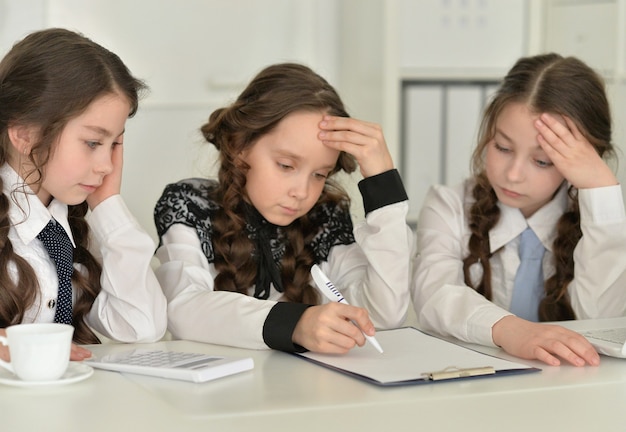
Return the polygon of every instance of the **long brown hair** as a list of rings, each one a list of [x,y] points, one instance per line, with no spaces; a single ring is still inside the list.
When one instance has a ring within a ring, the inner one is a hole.
[[[472,233],[469,242],[469,254],[464,261],[465,282],[489,299],[492,297],[489,232],[496,224],[500,216],[496,195],[488,180],[484,170],[484,156],[486,147],[494,138],[497,119],[505,107],[512,103],[523,103],[536,114],[547,112],[569,117],[602,157],[614,156],[614,149],[611,143],[611,121],[610,110],[602,78],[588,66],[577,58],[550,53],[519,59],[511,69],[485,110],[480,129],[478,143],[471,159],[475,182],[472,192],[475,202],[469,211],[469,226]],[[544,321],[576,319],[566,290],[574,275],[573,251],[581,236],[577,190],[569,188],[570,206],[557,223],[557,235],[553,243],[555,274],[545,282],[545,296],[539,305],[539,320]],[[472,283],[469,270],[471,265],[479,261],[483,268],[483,278],[475,287]]]
[[[43,179],[45,167],[65,126],[69,120],[79,115],[96,99],[107,94],[119,94],[126,98],[131,108],[128,116],[134,115],[138,106],[139,93],[145,87],[142,82],[134,78],[118,56],[80,34],[63,29],[46,29],[29,35],[14,45],[0,63],[0,164],[7,163],[13,150],[8,134],[9,127],[22,125],[36,128],[39,132],[38,138],[27,157],[34,168],[23,176],[36,192]],[[39,294],[39,285],[32,267],[14,251],[8,236],[11,224],[8,214],[11,196],[0,194],[0,328],[21,322],[27,309],[33,304]],[[88,250],[88,238],[89,228],[84,218],[88,209],[87,202],[69,207],[69,222],[76,245],[73,262],[84,265],[86,274],[75,271],[71,280],[77,297],[73,309],[74,340],[78,343],[97,343],[98,339],[83,320],[101,289],[100,281],[101,267]],[[18,185],[12,193],[24,193],[23,186]],[[17,278],[11,277],[11,267],[17,270]]]
[[[221,207],[214,219],[214,242],[216,254],[215,266],[218,271],[215,281],[216,290],[234,291],[244,293],[255,283],[257,276],[257,265],[253,257],[254,245],[246,233],[244,216],[241,212],[241,203],[246,200],[245,186],[248,167],[241,157],[242,152],[253,145],[259,138],[273,130],[283,118],[294,112],[301,111],[322,112],[337,116],[348,116],[341,100],[334,88],[323,78],[306,66],[292,63],[271,65],[258,73],[231,106],[218,109],[212,113],[208,121],[201,129],[203,136],[219,150],[220,165],[218,175],[219,185],[213,198]],[[309,244],[319,229],[306,215],[284,228],[287,244],[286,252],[281,262],[281,269],[285,300],[316,304],[319,300],[316,291],[309,284],[309,269],[314,262],[314,256]],[[349,208],[348,195],[331,180],[327,181],[318,203],[332,201]],[[333,174],[340,170],[351,172],[356,169],[356,163],[350,155],[341,152]]]

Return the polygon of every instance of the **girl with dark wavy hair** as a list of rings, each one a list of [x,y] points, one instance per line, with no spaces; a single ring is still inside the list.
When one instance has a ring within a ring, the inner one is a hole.
[[[394,327],[403,322],[409,302],[409,258],[412,234],[405,222],[408,205],[407,196],[379,126],[349,118],[336,91],[327,81],[306,66],[288,63],[272,65],[259,72],[231,106],[215,110],[201,130],[206,140],[219,150],[219,179],[188,179],[167,186],[155,208],[155,222],[162,243],[156,254],[162,265],[155,271],[168,298],[168,327],[174,337],[248,348],[343,353],[366,341],[351,319],[370,336],[375,328]],[[332,179],[337,171],[353,172],[358,164],[364,179],[359,183],[367,219],[353,230],[348,195]],[[310,268],[317,263],[351,304],[327,303],[311,282]]]
[[[132,216],[120,196],[123,140],[126,119],[136,113],[139,93],[145,86],[133,77],[118,56],[80,34],[63,29],[47,29],[32,33],[14,45],[0,63],[0,224],[0,331],[7,326],[33,322],[63,322],[74,326],[74,341],[78,344],[99,343],[96,331],[108,338],[126,342],[153,341],[162,337],[166,330],[166,301],[150,265],[154,243]],[[90,355],[86,349],[73,345],[71,359],[78,360]],[[55,250],[64,250],[66,261],[55,262]],[[0,356],[7,358],[7,349],[1,348]]]
[[[621,186],[605,160],[614,153],[611,141],[611,117],[603,81],[599,75],[577,58],[545,54],[520,59],[509,72],[486,108],[472,162],[474,176],[458,187],[435,186],[428,194],[420,215],[417,232],[417,257],[413,286],[413,300],[421,323],[425,329],[474,343],[499,346],[511,354],[528,359],[538,359],[554,366],[564,360],[578,366],[599,364],[599,356],[583,336],[559,326],[539,322],[623,316],[626,312],[626,220]],[[537,281],[521,283],[526,261],[520,250],[532,242],[535,238],[536,268],[530,272]]]

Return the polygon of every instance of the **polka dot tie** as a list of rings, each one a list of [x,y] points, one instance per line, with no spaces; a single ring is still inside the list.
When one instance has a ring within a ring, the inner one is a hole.
[[[54,321],[59,323],[72,324],[72,294],[71,277],[73,273],[73,246],[68,236],[62,226],[53,219],[48,222],[44,229],[36,236],[44,245],[55,264],[59,282],[57,305]]]

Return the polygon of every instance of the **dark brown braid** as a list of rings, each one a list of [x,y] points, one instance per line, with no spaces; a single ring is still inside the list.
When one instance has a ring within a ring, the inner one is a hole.
[[[38,294],[38,281],[30,265],[21,257],[14,252],[12,244],[8,237],[11,224],[8,213],[10,204],[7,195],[0,193],[0,328],[21,323],[28,306],[34,303]],[[15,281],[9,269],[14,266],[16,270],[16,276]],[[3,182],[0,177],[0,190]]]
[[[569,191],[571,201],[570,207],[560,218],[557,225],[557,235],[553,244],[555,266],[558,271],[545,282],[545,298],[539,303],[539,321],[571,320],[576,318],[570,302],[567,287],[574,276],[574,266],[573,251],[582,236],[580,225],[580,216],[576,191],[572,186]]]
[[[74,262],[83,265],[87,271],[85,275],[78,271],[73,271],[72,281],[74,286],[80,287],[79,295],[73,308],[73,321],[75,329],[74,336],[74,341],[82,344],[93,343],[98,340],[96,335],[93,332],[86,324],[83,318],[88,314],[101,288],[100,278],[102,267],[89,251],[88,247],[89,231],[89,227],[85,219],[85,216],[88,209],[87,202],[81,204],[68,207],[68,219],[70,226],[76,245],[74,252]]]
[[[463,268],[465,280],[471,287],[470,266],[476,263],[483,263],[483,276],[481,280],[475,288],[477,292],[491,300],[492,296],[491,273],[491,268],[489,264],[489,260],[492,255],[490,248],[489,231],[495,226],[499,219],[500,215],[500,210],[497,205],[498,201],[495,192],[484,175],[480,175],[476,184],[472,191],[475,202],[469,212],[469,226],[472,234],[469,240],[469,255],[463,260]]]
[[[314,237],[320,230],[320,226],[312,222],[309,217],[305,215],[286,228],[287,242],[287,250],[281,263],[282,275],[282,280],[284,288],[284,296],[287,301],[309,304],[315,304],[319,303],[318,290],[309,286],[310,276],[310,268],[315,262],[315,255],[310,245]],[[328,202],[340,203],[348,212],[349,201],[345,193],[339,190],[334,190],[334,185],[326,185],[317,205]]]
[[[557,54],[546,54],[520,59],[509,72],[486,109],[480,128],[478,144],[472,157],[472,168],[475,178],[475,184],[472,194],[476,200],[469,211],[469,225],[472,233],[469,242],[469,255],[464,261],[465,282],[490,299],[492,294],[488,232],[497,223],[499,215],[495,193],[487,181],[484,169],[484,151],[493,140],[499,115],[509,103],[524,103],[535,113],[549,112],[569,117],[585,137],[595,148],[600,156],[607,158],[614,155],[614,149],[611,143],[611,121],[609,105],[606,95],[602,78],[584,63],[573,57],[564,58]],[[574,188],[569,188],[570,206],[557,223],[557,235],[553,244],[555,272],[545,283],[545,296],[539,307],[539,317],[541,321],[551,321],[576,319],[566,288],[574,277],[573,251],[581,237],[580,220],[577,194]],[[483,279],[477,286],[473,286],[469,273],[469,266],[480,261],[483,268]]]
[[[253,256],[254,245],[246,233],[246,223],[241,212],[242,202],[247,200],[245,188],[248,167],[241,157],[242,152],[254,144],[259,138],[272,131],[282,119],[293,112],[302,111],[326,113],[338,116],[348,116],[337,93],[327,81],[307,67],[298,64],[286,63],[267,67],[256,76],[232,105],[214,111],[201,130],[206,140],[220,151],[219,185],[212,199],[222,206],[214,218],[215,266],[218,272],[215,281],[216,290],[233,291],[243,293],[257,281],[257,263]],[[284,229],[287,240],[287,247],[281,263],[282,279],[285,299],[292,302],[319,303],[317,292],[310,284],[309,270],[314,261],[314,255],[309,244],[320,229],[305,215]],[[349,205],[349,199],[345,191],[328,180],[318,203],[331,201]],[[356,169],[356,163],[350,155],[341,152],[334,173],[340,170],[351,172]]]

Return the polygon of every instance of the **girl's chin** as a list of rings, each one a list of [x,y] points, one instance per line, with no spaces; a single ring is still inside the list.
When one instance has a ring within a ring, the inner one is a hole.
[[[520,208],[522,203],[519,200],[519,194],[517,197],[513,197],[500,191],[496,194],[499,201],[505,205],[509,207],[516,208]]]
[[[274,225],[284,227],[290,225],[297,218],[274,218],[272,219],[267,219],[268,221]]]

